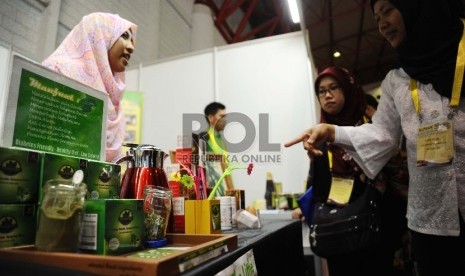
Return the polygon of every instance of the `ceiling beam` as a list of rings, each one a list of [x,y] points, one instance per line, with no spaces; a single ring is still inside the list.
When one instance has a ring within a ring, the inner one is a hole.
[[[329,27],[329,48],[328,55],[330,63],[330,65],[334,65],[334,59],[333,55],[334,51],[334,34],[333,27],[332,8],[332,0],[328,0],[327,2],[329,21],[328,19]]]
[[[195,0],[195,3],[205,4],[207,6],[211,9],[214,15],[214,24],[220,33],[228,44],[235,43],[257,38],[257,35],[262,36],[270,36],[285,33],[291,31],[287,24],[286,18],[283,13],[282,0],[273,0],[272,12],[265,15],[270,15],[260,21],[258,25],[252,27],[250,31],[246,33],[245,30],[250,23],[252,17],[266,13],[262,8],[258,9],[258,0],[224,0],[220,7],[212,0]],[[228,18],[234,14],[240,8],[244,13],[235,31],[228,23]]]
[[[259,0],[251,0],[251,3],[247,9],[241,21],[240,22],[233,40],[233,43],[243,41],[243,39],[241,39],[243,32],[248,23],[257,4],[257,1]]]
[[[358,33],[357,38],[355,50],[355,55],[352,67],[353,68],[357,69],[359,58],[360,49],[361,45],[363,30],[364,23],[365,9],[363,9],[363,7],[365,4],[366,0],[362,0],[361,6],[361,10],[359,20],[358,30],[357,33]],[[356,73],[356,70],[354,70],[355,72],[353,73]]]

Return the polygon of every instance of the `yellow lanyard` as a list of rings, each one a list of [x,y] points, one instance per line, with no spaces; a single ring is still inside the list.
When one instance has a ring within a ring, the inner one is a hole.
[[[410,79],[410,85],[411,95],[416,112],[418,116],[420,116],[421,108],[419,100],[418,92],[418,88],[415,80],[414,79]]]
[[[462,37],[460,41],[458,51],[456,63],[456,67],[455,71],[453,87],[450,106],[456,108],[459,104],[460,98],[462,85],[465,66],[465,19],[461,19],[464,26]]]
[[[329,150],[327,151],[328,155],[329,165],[330,171],[332,171],[333,163],[333,156],[331,151]],[[366,123],[367,121],[367,120],[366,116],[363,116],[363,122]]]
[[[328,151],[328,156],[330,171],[332,171],[333,162],[331,161],[333,161],[332,158],[332,152],[328,150],[327,153]]]
[[[464,26],[462,37],[459,44],[456,62],[456,65],[452,90],[452,93],[450,101],[450,105],[451,109],[455,109],[459,105],[461,93],[461,90],[463,82],[463,78],[465,67],[465,19],[461,19]],[[421,109],[418,92],[418,88],[415,80],[411,78],[410,85],[411,95],[417,114],[421,121]]]
[[[210,143],[211,141],[211,146],[214,153],[217,154],[221,154],[221,153],[225,156],[227,156],[227,151],[224,149],[220,150],[220,148],[217,142],[216,141],[214,133],[214,130],[210,128],[208,131],[209,139]]]

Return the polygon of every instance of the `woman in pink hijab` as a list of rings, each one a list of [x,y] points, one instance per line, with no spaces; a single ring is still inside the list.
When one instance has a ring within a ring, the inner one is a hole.
[[[115,14],[103,13],[93,13],[83,17],[81,21],[75,26],[55,51],[48,58],[43,61],[42,65],[96,89],[109,94],[108,114],[106,136],[106,161],[113,162],[120,156],[125,132],[125,119],[120,104],[125,87],[124,80],[124,71],[134,50],[134,43],[137,26]]]

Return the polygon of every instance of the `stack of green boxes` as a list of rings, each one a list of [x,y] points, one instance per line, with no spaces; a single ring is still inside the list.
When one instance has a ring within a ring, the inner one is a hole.
[[[143,200],[127,199],[119,199],[120,189],[121,166],[111,163],[79,159],[74,157],[64,156],[55,154],[45,153],[43,158],[42,181],[43,184],[52,179],[71,179],[75,171],[80,169],[84,171],[84,182],[87,184],[88,192],[84,206],[82,230],[81,233],[81,243],[79,247],[82,252],[91,253],[102,255],[117,255],[141,249],[144,232],[144,215],[142,207]]]
[[[142,249],[142,243],[145,235],[144,226],[143,200],[129,199],[98,199],[96,200],[87,200],[85,203],[85,211],[82,229],[81,242],[80,249],[84,252],[102,255],[118,255],[136,251]]]
[[[33,244],[35,239],[36,227],[37,218],[36,218],[39,194],[40,170],[41,154],[38,152],[0,147],[0,248]]]
[[[102,255],[118,255],[142,249],[142,243],[144,236],[144,225],[143,200],[129,199],[119,199],[120,191],[120,185],[121,169],[119,165],[109,163],[93,161],[89,161],[87,170],[88,172],[88,184],[89,196],[85,203],[85,211],[83,222],[80,249],[84,252]]]
[[[83,252],[104,255],[117,255],[141,249],[144,236],[144,223],[143,200],[129,199],[119,199],[120,187],[121,167],[116,164],[83,159],[62,155],[32,151],[24,149],[0,147],[0,248],[11,247],[34,244],[38,219],[38,212],[43,195],[42,187],[50,180],[59,180],[70,181],[75,171],[81,170],[85,173],[83,182],[87,184],[88,192],[84,207],[80,250]]]

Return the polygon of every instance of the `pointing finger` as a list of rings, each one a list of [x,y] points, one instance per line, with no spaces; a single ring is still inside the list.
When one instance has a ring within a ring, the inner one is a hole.
[[[294,145],[303,141],[304,139],[304,135],[301,135],[284,144],[285,147],[290,147]]]

